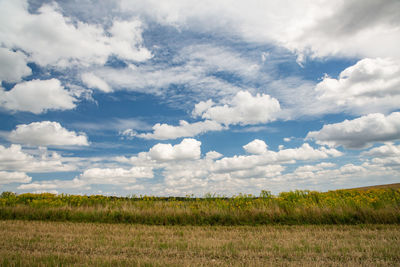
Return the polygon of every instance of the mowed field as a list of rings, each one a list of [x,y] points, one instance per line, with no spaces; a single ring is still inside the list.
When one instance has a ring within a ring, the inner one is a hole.
[[[83,223],[4,220],[0,222],[0,266],[70,266],[205,266],[346,266],[400,266],[400,225],[267,225],[259,226],[166,226],[127,224]]]

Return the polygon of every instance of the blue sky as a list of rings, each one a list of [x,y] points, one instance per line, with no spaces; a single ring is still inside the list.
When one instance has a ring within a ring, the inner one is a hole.
[[[400,43],[400,3],[396,1],[270,1],[147,1],[112,0],[102,1],[52,1],[0,0],[0,191],[128,195],[203,195],[209,192],[227,196],[240,193],[257,194],[264,189],[275,193],[297,189],[324,190],[400,182],[400,52],[396,44]]]

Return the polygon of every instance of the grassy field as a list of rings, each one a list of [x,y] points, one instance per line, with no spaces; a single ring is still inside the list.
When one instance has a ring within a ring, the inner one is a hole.
[[[400,183],[394,183],[392,184],[386,184],[380,185],[368,186],[355,188],[349,189],[352,190],[362,190],[379,189],[400,189]]]
[[[142,196],[124,197],[89,196],[41,194],[16,194],[5,192],[0,196],[0,219],[87,222],[120,223],[130,223],[153,225],[236,225],[295,224],[363,224],[367,223],[380,224],[400,224],[400,189],[384,188],[385,189],[351,190],[339,190],[326,192],[302,191],[283,192],[276,196],[272,195],[268,192],[263,191],[260,196],[242,195],[228,198],[224,197],[207,196],[203,198],[187,197],[171,198]]]
[[[283,192],[275,196],[264,190],[259,196],[245,195],[226,197],[208,195],[203,198],[187,197],[152,197],[148,196],[116,197],[42,194],[16,194],[4,191],[0,197],[0,266],[231,266],[400,266],[400,189],[391,187],[342,190],[325,192],[301,191]]]
[[[400,225],[344,225],[246,226],[159,226],[115,224],[53,222],[8,220],[0,222],[0,266],[66,266],[70,265],[81,266],[231,266],[400,266]]]

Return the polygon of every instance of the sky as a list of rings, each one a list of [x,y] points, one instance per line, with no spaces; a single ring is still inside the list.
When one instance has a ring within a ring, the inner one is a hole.
[[[207,193],[229,196],[241,193],[258,195],[262,189],[276,193],[298,189],[321,191],[400,182],[400,34],[400,0],[314,0],[283,1],[185,0],[158,1],[154,0],[82,0],[60,1],[38,0],[0,0],[0,192],[33,193],[126,195],[183,196],[190,195],[203,196]]]

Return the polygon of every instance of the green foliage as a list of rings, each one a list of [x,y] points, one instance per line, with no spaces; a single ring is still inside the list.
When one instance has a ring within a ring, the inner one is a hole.
[[[287,192],[283,192],[276,196],[267,191],[262,191],[259,197],[251,195],[240,194],[229,198],[209,193],[202,198],[197,198],[193,196],[181,197],[164,197],[144,196],[120,197],[96,195],[57,195],[48,193],[36,194],[27,193],[18,195],[11,192],[3,192],[0,197],[0,219],[16,219],[62,221],[121,223],[136,223],[154,225],[248,225],[271,224],[348,224],[371,223],[400,223],[400,189],[371,189],[369,190],[339,190],[326,192],[304,191],[299,190]]]

